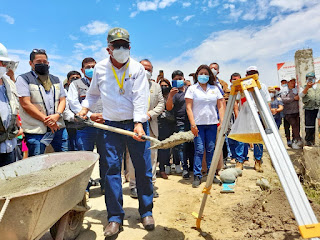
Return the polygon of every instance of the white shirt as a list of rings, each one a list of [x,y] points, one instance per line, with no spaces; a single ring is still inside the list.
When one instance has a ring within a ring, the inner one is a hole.
[[[101,96],[103,107],[103,117],[105,120],[116,121],[120,121],[133,119],[136,122],[147,122],[147,116],[149,93],[149,83],[145,74],[144,67],[138,62],[131,58],[128,68],[126,69],[126,64],[120,69],[114,68],[120,82],[123,74],[126,71],[123,85],[125,92],[122,96],[119,92],[119,86],[115,78],[111,67],[112,65],[109,57],[96,64],[94,71],[92,80],[85,99],[81,102],[83,107],[90,108],[99,98]]]
[[[192,109],[196,125],[210,125],[219,123],[217,111],[217,99],[224,99],[218,87],[214,85],[207,84],[207,88],[205,92],[198,82],[188,88],[185,95],[185,98],[192,99],[193,103]]]
[[[67,97],[71,112],[77,113],[81,111],[82,109],[81,103],[80,103],[78,94],[78,90],[73,82],[69,85],[69,89],[67,93]],[[90,119],[90,117],[92,114],[92,112],[90,111],[88,111],[87,115]],[[90,81],[86,78],[84,78],[88,83],[90,86]]]

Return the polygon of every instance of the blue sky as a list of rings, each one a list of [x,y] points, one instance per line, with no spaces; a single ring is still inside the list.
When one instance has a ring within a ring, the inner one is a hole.
[[[239,72],[244,75],[246,68],[251,65],[257,65],[260,72],[261,81],[269,85],[274,85],[278,83],[276,68],[277,63],[287,61],[293,61],[296,49],[313,48],[314,57],[320,57],[320,4],[318,0],[205,0],[193,1],[171,0],[130,1],[96,0],[14,1],[0,2],[0,28],[2,32],[0,41],[8,48],[10,57],[21,62],[16,73],[19,74],[30,70],[28,60],[30,51],[34,48],[41,48],[46,49],[49,57],[51,73],[57,75],[64,81],[69,70],[80,70],[82,58],[93,57],[99,61],[109,56],[105,49],[107,45],[106,39],[108,30],[118,26],[126,28],[130,32],[131,42],[131,56],[137,60],[148,58],[152,61],[154,68],[153,78],[157,77],[159,69],[163,69],[166,77],[171,80],[171,74],[173,70],[180,69],[185,73],[187,80],[189,74],[195,71],[200,64],[207,64],[217,61],[220,65],[220,78],[228,80],[233,72]]]

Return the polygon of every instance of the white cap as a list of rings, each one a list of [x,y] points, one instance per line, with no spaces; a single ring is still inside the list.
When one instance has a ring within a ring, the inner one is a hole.
[[[246,72],[253,71],[257,71],[258,73],[258,70],[256,66],[249,66],[246,70]]]
[[[6,47],[2,44],[0,42],[0,61],[13,61],[8,57],[8,53]]]

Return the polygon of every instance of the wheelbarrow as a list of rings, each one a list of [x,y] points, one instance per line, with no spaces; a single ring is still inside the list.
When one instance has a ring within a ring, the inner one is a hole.
[[[94,167],[95,162],[99,159],[99,155],[92,152],[79,151],[75,152],[53,153],[28,158],[0,168],[0,184],[6,184],[6,181],[11,181],[12,184],[24,178],[31,180],[29,181],[20,183],[26,186],[37,186],[37,189],[27,192],[20,191],[7,193],[2,189],[0,192],[0,238],[8,240],[24,240],[39,239],[51,228],[50,232],[54,239],[75,239],[80,232],[85,212],[88,208],[84,196],[86,188]],[[35,183],[41,179],[32,176],[42,171],[45,172],[48,182],[53,184],[43,184]],[[68,170],[69,174],[64,174],[54,175],[54,170],[68,165],[72,171]],[[10,190],[14,188],[10,186]]]

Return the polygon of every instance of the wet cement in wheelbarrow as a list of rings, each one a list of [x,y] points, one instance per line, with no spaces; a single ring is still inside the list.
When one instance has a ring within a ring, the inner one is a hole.
[[[189,142],[193,141],[194,137],[195,137],[191,130],[187,132],[181,132],[175,133],[168,138],[162,141],[160,141],[160,143],[153,144],[151,147],[151,149],[166,149],[171,148],[177,145],[179,145],[185,142]]]
[[[5,180],[0,180],[0,197],[11,198],[13,197],[40,191],[49,188],[53,187],[63,182],[77,174],[87,168],[90,162],[86,160],[80,160],[73,162],[64,162],[66,163],[52,165],[51,167],[25,175],[14,177],[10,177]]]

